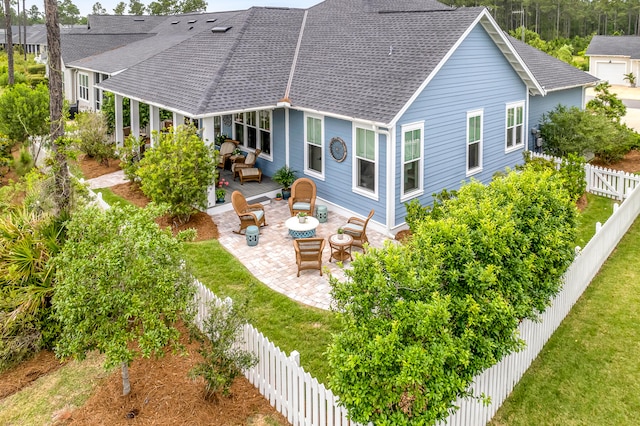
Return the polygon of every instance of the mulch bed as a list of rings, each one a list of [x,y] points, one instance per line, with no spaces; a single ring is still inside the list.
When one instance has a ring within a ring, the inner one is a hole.
[[[53,352],[44,350],[37,353],[36,355],[13,368],[0,374],[0,399],[4,398],[11,395],[41,377],[60,368],[63,364],[55,356]]]

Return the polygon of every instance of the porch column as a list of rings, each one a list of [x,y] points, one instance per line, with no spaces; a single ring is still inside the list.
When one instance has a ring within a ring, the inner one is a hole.
[[[215,136],[214,117],[206,117],[202,119],[203,132],[202,135],[203,139],[207,145],[213,145],[215,142]]]
[[[123,146],[124,137],[123,124],[123,96],[121,95],[115,94],[115,128],[116,146],[121,147]]]
[[[139,101],[130,99],[130,113],[131,129],[131,133],[134,137],[139,138],[140,136],[140,122],[139,105]]]
[[[176,130],[179,125],[184,125],[184,120],[185,116],[181,114],[174,112],[173,115],[173,126]]]
[[[154,146],[156,138],[153,137],[154,132],[159,133],[160,129],[160,120],[159,109],[157,106],[149,105],[150,122],[149,127],[150,125],[149,132],[150,130],[151,145]]]

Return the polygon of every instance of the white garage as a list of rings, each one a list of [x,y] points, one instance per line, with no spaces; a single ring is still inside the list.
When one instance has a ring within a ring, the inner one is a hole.
[[[636,79],[636,84],[640,83],[640,36],[601,36],[595,35],[592,39],[585,53],[589,58],[589,73],[614,85],[624,85],[629,86],[630,82],[624,80],[625,74],[633,73]]]
[[[627,68],[627,62],[602,62],[596,61],[595,73],[593,73],[595,76],[603,80],[607,80],[610,84],[615,85],[625,85],[629,83],[624,80],[624,74],[628,73]]]

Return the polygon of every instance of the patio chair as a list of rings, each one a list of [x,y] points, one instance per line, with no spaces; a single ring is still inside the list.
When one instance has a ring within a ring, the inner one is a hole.
[[[292,216],[304,211],[308,216],[313,216],[315,207],[316,193],[316,186],[313,180],[306,178],[300,178],[294,182],[291,188],[291,195],[288,201],[291,215]]]
[[[244,162],[233,163],[231,166],[231,170],[233,174],[233,180],[235,181],[236,177],[240,177],[239,176],[240,169],[256,168],[255,165],[257,159],[261,151],[260,149],[256,149],[255,152],[248,152],[245,158],[244,157]]]
[[[293,241],[296,257],[296,261],[298,269],[297,276],[300,277],[300,271],[305,270],[318,269],[320,272],[320,276],[322,276],[322,256],[325,244],[325,238],[300,238]]]
[[[219,152],[219,162],[218,167],[223,168],[224,170],[226,162],[233,153],[237,147],[239,143],[238,141],[234,141],[230,139],[228,139],[222,143]]]
[[[364,220],[357,217],[352,217],[348,219],[347,224],[343,226],[344,233],[350,235],[353,239],[352,245],[359,247],[366,253],[366,250],[364,244],[369,242],[366,233],[366,228],[369,221],[374,214],[374,210],[372,209],[369,214],[367,218]]]
[[[264,209],[263,205],[258,203],[254,204],[248,204],[245,197],[241,192],[236,190],[232,194],[231,199],[233,207],[240,220],[240,227],[238,231],[232,231],[235,233],[240,234],[249,226],[254,225],[260,228],[260,226],[267,226]]]

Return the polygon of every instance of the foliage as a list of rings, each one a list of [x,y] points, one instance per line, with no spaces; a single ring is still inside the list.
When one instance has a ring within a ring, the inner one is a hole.
[[[272,177],[272,180],[277,183],[283,187],[283,189],[288,190],[295,181],[297,176],[295,175],[296,171],[286,165],[276,170]]]
[[[116,119],[115,112],[115,96],[109,92],[104,92],[103,97],[103,102],[101,110],[107,119],[108,133],[114,133]],[[149,105],[145,103],[139,103],[139,123],[142,128],[149,123],[150,117]],[[130,126],[131,121],[130,116],[130,99],[125,97],[124,97],[122,102],[123,118],[123,126]],[[159,115],[160,120],[163,120],[172,118],[172,113],[160,108]]]
[[[331,278],[332,294],[343,325],[327,352],[332,373],[330,385],[355,421],[362,423],[405,425],[410,424],[433,424],[455,410],[455,398],[471,396],[467,388],[474,376],[522,346],[516,330],[522,318],[537,318],[560,288],[562,275],[573,259],[573,242],[575,238],[576,209],[556,177],[549,171],[525,170],[519,173],[511,172],[486,186],[474,181],[461,187],[456,197],[443,202],[441,218],[427,217],[416,228],[412,238],[405,246],[388,244],[382,249],[371,249],[353,261],[344,283]]]
[[[178,349],[179,332],[175,326],[177,320],[188,317],[194,289],[192,279],[184,266],[181,241],[173,237],[169,229],[161,230],[153,220],[160,212],[157,208],[140,209],[126,206],[114,206],[106,211],[93,207],[83,209],[74,215],[68,226],[68,238],[61,253],[56,257],[56,290],[53,299],[54,316],[61,324],[61,334],[56,349],[57,356],[83,359],[90,350],[97,350],[106,355],[105,368],[110,368],[120,364],[129,365],[134,358],[162,355],[162,348],[168,345]]]
[[[525,168],[541,171],[549,170],[557,174],[562,185],[568,193],[570,198],[575,202],[585,193],[586,187],[585,159],[573,153],[569,153],[567,156],[562,158],[562,162],[557,170],[554,160],[549,160],[539,157],[532,157],[530,152],[524,152]]]
[[[20,72],[14,72],[14,84],[22,84],[27,83],[28,79],[26,75]],[[1,74],[0,77],[0,87],[5,87],[9,86],[9,82],[8,73],[4,72],[6,73]]]
[[[4,91],[0,97],[0,132],[8,137],[13,141],[19,142],[23,142],[27,140],[29,136],[39,136],[46,135],[49,130],[49,96],[48,89],[45,85],[40,85],[34,89],[24,84],[17,84],[12,87]]]
[[[195,208],[206,209],[208,205],[208,187],[213,184],[215,178],[217,159],[215,150],[211,147],[206,145],[198,136],[193,126],[178,126],[173,132],[154,134],[154,140],[158,140],[155,146],[146,152],[144,158],[140,161],[137,173],[141,180],[141,188],[144,193],[157,203],[167,203],[169,207],[169,213],[181,223],[188,221]]]
[[[84,153],[89,157],[93,158],[101,164],[108,165],[109,159],[115,158],[115,144],[110,142],[107,135],[108,129],[106,119],[100,111],[96,112],[89,111],[83,112],[77,114],[75,119],[78,127],[76,144],[79,150]]]
[[[220,178],[217,183],[216,186],[215,192],[217,200],[218,199],[224,199],[227,191],[226,187],[228,187],[229,183],[228,181],[223,178]]]
[[[207,2],[203,0],[157,0],[152,2],[148,5],[148,9],[151,15],[169,15],[185,13],[202,12],[206,10],[207,6]]]
[[[638,134],[624,125],[616,123],[603,115],[581,110],[575,107],[570,108],[560,105],[544,116],[540,127],[541,135],[544,140],[543,149],[546,154],[563,157],[570,153],[585,157],[596,155],[605,163],[615,162],[623,157],[625,153],[638,144]]]
[[[404,204],[407,212],[405,220],[411,231],[416,229],[417,227],[427,216],[438,217],[442,214],[442,205],[444,201],[453,198],[457,196],[457,191],[444,189],[439,193],[432,194],[433,204],[425,206],[421,205],[418,199],[415,198]]]
[[[131,134],[125,140],[122,148],[119,149],[118,155],[121,161],[119,166],[122,168],[127,179],[132,182],[139,180],[137,173],[141,156],[141,151],[145,144],[145,141],[141,138],[137,138]]]
[[[23,146],[20,151],[19,157],[13,161],[13,165],[16,172],[19,176],[23,176],[29,172],[35,165],[33,158],[27,148]]]
[[[633,87],[635,86],[636,80],[636,76],[632,73],[634,72],[629,72],[631,73],[624,74],[624,80],[629,82],[629,84]]]
[[[596,97],[589,101],[586,106],[587,109],[596,113],[601,114],[619,123],[622,117],[626,116],[626,107],[616,94],[610,92],[610,84],[607,82],[602,82],[595,86]]]
[[[237,347],[244,343],[242,336],[243,327],[247,322],[247,302],[241,303],[234,303],[228,298],[223,302],[218,303],[214,301],[209,304],[209,314],[204,323],[204,339],[200,339],[201,347],[199,351],[204,361],[196,365],[189,373],[192,378],[203,377],[205,381],[204,397],[208,400],[212,400],[220,393],[224,396],[229,396],[231,386],[235,378],[241,374],[243,370],[253,367],[258,361],[257,357],[250,352]]]

